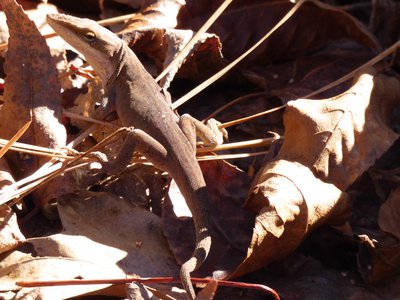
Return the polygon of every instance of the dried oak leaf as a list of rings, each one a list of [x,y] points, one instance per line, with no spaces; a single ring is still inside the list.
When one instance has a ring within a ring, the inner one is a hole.
[[[191,30],[187,30],[155,27],[151,28],[139,28],[131,29],[130,27],[129,31],[125,30],[122,35],[122,39],[131,46],[136,53],[143,53],[152,59],[159,71],[165,69],[175,58],[188,42],[195,33]],[[176,64],[176,65],[167,75],[167,77],[162,84],[164,88],[168,88],[169,84],[177,73],[177,77],[193,80],[200,80],[208,77],[226,64],[221,52],[222,46],[220,42],[219,37],[214,34],[204,33],[200,37],[187,56]]]
[[[391,114],[400,103],[400,83],[397,78],[384,75],[374,75],[375,70],[371,70],[367,73],[362,74],[357,78],[356,82],[349,90],[338,96],[323,100],[311,100],[303,99],[289,102],[284,115],[285,135],[285,140],[277,158],[298,162],[310,168],[318,177],[326,182],[336,185],[339,189],[344,190],[351,184],[381,156],[392,145],[399,135],[390,128]]]
[[[359,76],[352,88],[339,96],[323,100],[312,100],[302,99],[289,102],[284,115],[285,135],[284,143],[274,161],[267,163],[259,172],[254,182],[246,206],[258,213],[251,243],[246,258],[232,276],[239,276],[254,270],[293,251],[305,237],[310,230],[323,223],[340,224],[349,216],[349,200],[344,190],[351,184],[392,145],[399,136],[389,126],[390,114],[400,102],[400,83],[398,79],[381,74],[374,76],[374,69]]]
[[[14,0],[0,0],[6,15],[10,36],[5,65],[5,72],[7,76],[5,80],[4,95],[4,103],[0,112],[0,137],[10,139],[23,125],[32,119],[32,123],[20,140],[25,143],[58,149],[66,145],[66,132],[64,127],[60,122],[62,110],[61,106],[60,85],[55,64],[45,40],[41,35],[35,25],[27,16]],[[33,156],[26,155],[22,157],[10,154],[11,165],[17,172],[19,177],[31,174],[49,158],[37,158]],[[47,189],[41,189],[39,198],[44,202],[58,193],[57,189],[58,184],[50,184]]]

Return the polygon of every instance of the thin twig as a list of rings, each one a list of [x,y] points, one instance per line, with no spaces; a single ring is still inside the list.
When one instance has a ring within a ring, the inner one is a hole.
[[[103,284],[128,284],[132,282],[136,282],[144,284],[155,283],[177,283],[181,282],[181,278],[165,277],[153,277],[151,278],[133,278],[111,279],[81,279],[63,280],[33,281],[22,281],[16,282],[16,285],[23,287],[35,287],[52,286],[75,285]],[[220,286],[224,286],[236,288],[241,288],[259,290],[264,292],[273,296],[275,300],[280,300],[279,294],[273,289],[265,285],[248,283],[242,282],[238,282],[223,280],[219,280],[204,278],[191,278],[192,283],[201,283],[206,284],[212,281],[216,281]]]
[[[280,136],[275,136],[271,138],[266,138],[250,140],[246,141],[231,143],[227,143],[215,146],[209,146],[201,148],[198,148],[196,152],[199,153],[211,152],[218,151],[228,150],[232,149],[247,148],[263,147],[271,145],[271,143],[275,141]]]
[[[241,158],[245,158],[257,156],[265,155],[269,152],[267,151],[260,151],[262,152],[246,153],[234,154],[218,155],[212,156],[214,155],[201,156],[197,157],[197,160],[200,161],[222,160],[237,159]]]

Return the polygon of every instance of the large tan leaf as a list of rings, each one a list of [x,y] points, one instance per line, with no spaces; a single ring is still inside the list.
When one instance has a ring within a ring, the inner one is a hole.
[[[349,214],[348,196],[343,192],[351,184],[391,146],[398,136],[390,127],[390,114],[400,102],[400,83],[398,79],[381,74],[374,76],[374,70],[370,71],[359,76],[351,89],[336,97],[319,101],[303,99],[289,102],[284,116],[285,140],[276,158],[261,169],[255,181],[246,205],[258,214],[251,244],[247,257],[232,276],[242,275],[254,270],[293,251],[311,230],[324,223],[339,224],[345,221]]]
[[[156,276],[176,276],[178,272],[178,267],[169,249],[162,231],[160,218],[144,209],[131,204],[128,200],[114,196],[109,193],[100,193],[82,192],[60,200],[58,209],[65,230],[62,234],[66,237],[60,237],[60,241],[69,239],[69,243],[56,242],[57,238],[50,242],[62,245],[63,250],[57,255],[88,260],[102,265],[106,256],[108,264],[117,265],[128,274],[133,273],[143,277]],[[91,255],[92,249],[83,247],[78,243],[74,242],[73,236],[83,236],[87,238],[86,244],[91,244],[99,249],[102,255]],[[104,253],[115,253],[108,255]]]
[[[372,69],[370,73],[365,73],[359,76],[356,83],[346,92],[336,97],[319,101],[303,99],[289,102],[284,116],[285,132],[285,139],[277,159],[282,159],[299,162],[308,167],[320,178],[325,181],[334,184],[343,191],[351,184],[366,170],[391,146],[398,136],[390,127],[390,114],[400,101],[400,83],[397,78],[384,75],[374,75]]]

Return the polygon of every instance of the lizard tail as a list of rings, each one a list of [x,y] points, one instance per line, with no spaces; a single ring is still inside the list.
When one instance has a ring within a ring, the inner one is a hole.
[[[209,233],[208,226],[206,227],[201,227],[198,231],[196,227],[196,247],[193,253],[191,258],[181,266],[180,274],[181,276],[181,281],[184,288],[187,294],[188,299],[192,300],[196,297],[194,289],[190,279],[190,273],[197,269],[197,268],[201,266],[206,259],[210,250],[211,246],[211,237]]]
[[[199,189],[189,197],[184,198],[192,200],[187,204],[192,204],[191,210],[193,215],[193,219],[195,227],[196,237],[196,245],[192,257],[181,266],[181,270],[180,272],[182,284],[187,294],[188,299],[192,300],[196,297],[190,278],[190,273],[200,267],[206,259],[210,251],[212,241],[210,231],[209,216],[208,218],[209,200],[207,191],[205,187]]]

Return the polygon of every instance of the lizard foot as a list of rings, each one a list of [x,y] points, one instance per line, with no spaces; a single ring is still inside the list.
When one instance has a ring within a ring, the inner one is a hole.
[[[208,119],[206,124],[208,128],[212,131],[215,137],[216,144],[219,145],[223,144],[224,139],[227,140],[228,140],[228,133],[226,129],[224,128],[219,128],[219,125],[223,124],[215,119],[211,118],[212,119]]]

